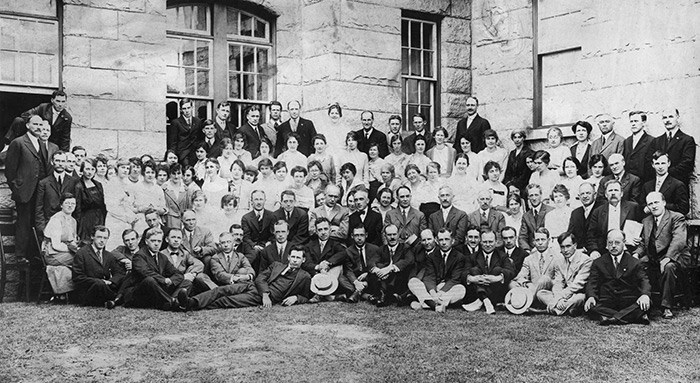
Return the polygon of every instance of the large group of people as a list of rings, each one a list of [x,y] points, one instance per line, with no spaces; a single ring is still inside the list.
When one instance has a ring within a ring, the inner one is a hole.
[[[195,117],[192,100],[180,100],[180,115],[168,124],[165,157],[108,158],[103,155],[90,156],[83,146],[70,147],[70,116],[65,109],[67,94],[56,90],[50,101],[18,117],[9,131],[6,173],[17,211],[17,254],[29,258],[32,229],[38,236],[55,302],[70,298],[86,305],[153,307],[165,310],[191,310],[343,301],[353,303],[365,300],[379,307],[395,304],[443,312],[452,307],[491,314],[500,306],[515,314],[530,312],[577,315],[586,312],[599,318],[601,324],[649,322],[648,311],[657,306],[665,319],[673,317],[674,297],[690,261],[685,218],[689,211],[689,184],[695,161],[695,139],[681,131],[677,109],[661,111],[666,133],[656,138],[646,133],[646,112],[629,112],[632,136],[624,138],[614,130],[614,119],[606,113],[594,117],[601,136],[592,140],[593,124],[580,120],[571,127],[576,142],[569,148],[559,127],[549,128],[545,149],[530,150],[524,129],[509,134],[514,150],[505,150],[504,140],[478,112],[478,98],[468,97],[465,116],[451,136],[444,127],[430,128],[426,116],[415,112],[408,121],[392,114],[385,131],[376,127],[372,111],[361,112],[357,131],[344,118],[339,103],[328,106],[328,120],[315,123],[302,117],[299,101],[287,102],[288,121],[281,121],[283,104],[270,102],[268,122],[262,123],[260,106],[248,106],[242,126],[230,124],[231,104],[223,101],[216,106],[214,120]]]

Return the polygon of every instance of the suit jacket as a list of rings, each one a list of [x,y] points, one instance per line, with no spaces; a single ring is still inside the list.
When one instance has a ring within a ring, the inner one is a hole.
[[[643,182],[648,180],[654,176],[654,171],[651,166],[651,162],[646,162],[647,157],[651,157],[648,153],[653,137],[642,131],[642,134],[636,146],[633,149],[633,137],[631,136],[625,139],[623,143],[623,154],[625,161],[625,170],[641,179]]]
[[[216,131],[215,136],[218,142],[224,138],[228,138],[232,140],[234,136],[237,131],[237,127],[229,120],[226,121],[225,126],[221,126],[215,118],[214,121],[214,126],[216,127]]]
[[[514,275],[517,275],[521,271],[524,260],[529,254],[524,250],[516,246],[513,250],[509,258],[510,258],[513,268]],[[503,246],[502,251],[507,254],[506,250]]]
[[[437,247],[427,258],[425,262],[424,275],[422,280],[428,292],[435,290],[437,291],[437,285],[444,283],[443,287],[438,291],[449,291],[451,288],[460,283],[464,269],[466,260],[464,255],[459,252],[455,249],[451,250],[447,258],[446,262],[443,260],[441,250]]]
[[[605,157],[608,158],[613,154],[617,153],[622,154],[624,145],[624,138],[613,131],[611,132],[609,137],[603,145],[602,136],[593,141],[591,145],[590,152],[591,156],[595,154],[601,154]]]
[[[285,299],[291,296],[297,296],[297,304],[302,304],[308,302],[309,296],[311,295],[310,288],[311,277],[306,271],[299,269],[295,278],[291,286],[284,296]],[[282,272],[286,269],[287,265],[276,262],[269,267],[262,271],[255,280],[255,285],[260,295],[262,295],[270,292],[269,284],[279,277]],[[272,302],[276,304],[281,302]]]
[[[212,274],[217,284],[222,285],[226,285],[231,284],[231,278],[235,275],[241,276],[250,275],[255,276],[255,272],[248,259],[243,253],[239,253],[234,251],[231,256],[231,260],[227,261],[223,252],[218,252],[212,256],[210,265]]]
[[[260,155],[259,149],[261,140],[257,133],[251,125],[246,122],[246,123],[240,126],[237,131],[245,136],[245,149],[249,151],[254,159]],[[262,127],[258,126],[259,131],[261,136],[269,139],[266,134]],[[274,149],[270,147],[271,151]]]
[[[644,295],[651,297],[651,287],[646,273],[640,261],[636,259],[626,252],[621,257],[617,270],[614,265],[613,260],[609,253],[605,253],[593,261],[590,270],[590,274],[586,286],[586,293],[587,297],[593,297],[597,302],[606,301],[613,301],[628,297],[637,297]]]
[[[208,144],[204,138],[200,143],[205,147],[207,153],[207,158],[217,158],[222,155],[223,148],[221,140],[215,135],[213,144]]]
[[[646,162],[651,164],[651,157],[656,150],[664,151],[668,154],[671,165],[669,170],[669,174],[682,182],[688,187],[691,175],[693,174],[695,164],[696,144],[693,137],[679,130],[678,130],[669,143],[666,134],[660,136],[653,139],[648,152],[647,153],[648,157]]]
[[[35,214],[35,225],[38,230],[43,232],[47,223],[54,214],[61,210],[60,205],[60,199],[63,193],[68,193],[75,194],[75,187],[77,179],[67,174],[63,173],[63,183],[59,186],[58,182],[53,173],[38,182]]]
[[[260,254],[260,270],[264,270],[268,267],[275,262],[286,264],[288,263],[288,256],[290,252],[293,245],[295,245],[291,241],[287,241],[283,253],[278,252],[278,243],[274,241],[264,248]]]
[[[477,113],[469,126],[466,126],[467,118],[463,118],[458,122],[455,134],[453,147],[456,149],[457,153],[462,153],[460,142],[461,137],[466,137],[471,144],[471,149],[474,153],[478,153],[486,147],[484,139],[484,132],[491,128],[489,121],[483,118]]]
[[[196,226],[192,234],[192,238],[188,239],[187,231],[183,228],[183,234],[182,247],[190,253],[198,257],[211,256],[217,252],[217,248],[212,234],[210,230],[204,227]],[[193,249],[198,246],[202,247],[201,255],[196,255]]]
[[[576,293],[584,293],[585,286],[590,274],[590,270],[593,260],[581,250],[577,250],[568,261],[562,256],[555,266],[555,270],[552,291],[556,296],[566,299],[568,299]]]
[[[487,222],[485,227],[489,228],[494,231],[498,245],[499,247],[502,243],[501,236],[501,229],[505,227],[505,219],[503,213],[491,208],[487,217]],[[481,212],[479,208],[475,211],[470,213],[468,217],[469,222],[475,225],[482,227],[480,222],[481,220]]]
[[[687,187],[680,181],[668,175],[661,185],[659,192],[661,192],[665,199],[666,203],[666,208],[680,213],[684,215],[688,214],[690,207]],[[654,177],[643,185],[640,199],[640,204],[646,204],[645,197],[651,192],[655,191],[656,182],[656,178]]]
[[[134,256],[132,262],[132,273],[137,283],[148,277],[152,277],[161,285],[165,285],[165,279],[169,278],[174,286],[180,285],[184,279],[183,275],[170,261],[166,255],[160,252],[156,253],[157,262],[150,252],[147,248],[141,248]]]
[[[181,116],[172,120],[167,128],[166,136],[167,140],[167,149],[174,150],[182,164],[187,164],[192,165],[196,163],[194,148],[197,143],[202,141],[204,136],[202,129],[203,127],[201,119],[195,116],[191,116],[191,125],[188,125],[184,117]]]
[[[507,285],[510,280],[516,275],[511,260],[503,250],[497,248],[492,253],[489,264],[487,266],[485,256],[482,249],[466,258],[464,273],[463,278],[463,282],[466,286],[467,281],[466,276],[469,275],[473,276],[482,275],[493,275],[497,276],[503,274],[504,278],[503,284]]]
[[[177,260],[173,261],[170,249],[168,248],[161,250],[161,253],[165,254],[174,266],[183,274],[191,273],[196,275],[202,273],[204,269],[204,265],[200,260],[196,258],[188,251],[182,245],[178,251],[178,255]]]
[[[639,258],[645,257],[650,261],[655,263],[666,257],[679,264],[681,267],[686,268],[691,266],[691,257],[687,242],[687,226],[685,218],[682,214],[666,209],[661,218],[655,233],[655,240],[654,240],[656,255],[655,260],[650,253],[649,245],[654,223],[654,215],[649,215],[643,219],[642,241],[635,251]]]
[[[302,269],[306,270],[309,274],[314,275],[319,272],[315,268],[318,264],[325,260],[330,264],[330,267],[341,266],[344,264],[346,256],[345,247],[337,241],[331,238],[326,243],[323,249],[320,248],[320,242],[317,237],[307,243],[305,247],[305,260],[302,265]]]
[[[578,169],[577,174],[585,178],[587,178],[589,164],[589,160],[591,153],[591,144],[587,144],[587,147],[583,157],[580,162]],[[579,143],[578,142],[570,147],[572,157],[576,158],[576,154],[578,147]]]
[[[300,137],[299,142],[298,151],[302,153],[307,157],[314,152],[313,143],[313,137],[318,134],[312,121],[300,117],[297,126],[297,133]],[[288,135],[292,132],[291,127],[290,120],[288,120],[278,126],[275,148],[275,156],[278,156],[287,149],[286,144]]]
[[[584,248],[587,243],[587,236],[590,220],[593,211],[592,209],[587,218],[585,215],[585,210],[583,206],[580,206],[572,211],[567,231],[575,234],[577,241],[577,248]]]
[[[369,156],[369,147],[371,143],[377,143],[379,150],[379,157],[384,158],[389,154],[389,151],[387,143],[386,135],[375,127],[373,127],[372,131],[368,139],[365,136],[364,129],[362,129],[355,131],[358,139],[358,150],[365,153]]]
[[[642,185],[640,180],[637,176],[625,171],[620,181],[623,194],[622,196],[622,200],[640,202],[641,190]],[[615,179],[615,175],[610,175],[603,177],[600,182],[597,193],[596,202],[599,205],[603,204],[607,202],[605,195],[605,183],[610,180]]]
[[[54,143],[49,142],[47,146],[48,157],[46,163],[42,163],[39,152],[35,149],[28,135],[32,133],[27,133],[11,141],[6,154],[5,173],[8,184],[12,192],[12,198],[15,202],[24,203],[28,203],[36,191],[39,180],[44,178],[50,174],[53,170],[50,160],[58,148]]]
[[[606,247],[608,230],[613,229],[608,227],[608,221],[609,205],[607,203],[594,209],[589,216],[589,226],[587,236],[586,248],[590,254],[594,251],[602,252]],[[622,229],[626,220],[641,222],[643,216],[637,203],[629,201],[620,201],[620,227],[616,229]]]
[[[266,135],[271,142],[272,146],[271,150],[272,149],[276,147],[277,138],[277,134],[279,126],[282,123],[278,123],[276,127],[273,120],[269,120],[265,123],[260,125],[263,129]]]
[[[344,268],[344,273],[350,282],[353,283],[358,277],[364,273],[368,273],[381,259],[379,247],[370,243],[365,243],[364,249],[366,262],[363,262],[362,258],[357,248],[354,244],[348,247],[345,251],[346,252]]]
[[[523,149],[516,156],[516,151],[512,150],[509,154],[503,182],[505,185],[512,184],[522,191],[525,190],[530,178],[532,172],[526,164],[526,158],[532,151],[528,145],[524,145]]]
[[[540,204],[539,211],[537,217],[534,216],[532,210],[529,210],[523,214],[521,226],[519,231],[518,246],[524,250],[528,251],[533,248],[534,233],[539,228],[544,226],[545,218],[546,214],[554,208],[547,205]]]
[[[272,234],[271,229],[274,223],[274,216],[272,212],[268,210],[263,210],[262,220],[258,221],[257,217],[253,209],[242,217],[241,222],[242,228],[244,232],[244,236],[243,241],[252,247],[258,246],[265,247],[267,243],[272,239]]]
[[[537,282],[543,275],[553,280],[555,272],[555,266],[560,262],[561,254],[555,254],[550,246],[544,253],[544,264],[541,268],[539,262],[540,252],[535,249],[524,259],[522,267],[520,271],[517,275],[514,280],[520,284],[525,285]]]
[[[414,255],[410,248],[406,244],[399,243],[394,253],[393,257],[391,257],[390,250],[387,244],[380,247],[380,258],[376,265],[378,268],[383,268],[391,264],[395,265],[399,270],[401,272],[405,272],[411,269],[414,263]]]
[[[364,222],[361,221],[360,213],[358,210],[349,216],[349,245],[352,244],[352,236],[351,236],[353,228],[364,225],[367,235],[366,242],[379,246],[383,245],[382,235],[383,223],[381,214],[368,207]]]
[[[399,240],[404,243],[408,237],[415,234],[418,238],[414,244],[417,245],[420,243],[420,233],[427,228],[427,222],[425,216],[421,211],[411,207],[409,207],[406,218],[404,218],[400,208],[395,208],[386,213],[384,223],[384,227],[391,225],[397,226],[398,230]]]
[[[23,123],[17,125],[13,124],[6,134],[6,142],[10,142],[16,138],[24,135],[27,131],[26,124],[32,115],[38,115],[51,124],[51,133],[48,140],[58,146],[60,150],[67,152],[70,150],[71,133],[72,121],[72,117],[66,109],[62,110],[57,117],[55,122],[52,123],[53,119],[53,105],[50,103],[43,103],[21,114],[21,118],[24,120]]]
[[[309,224],[308,213],[303,209],[295,207],[290,216],[289,220],[286,219],[286,214],[283,208],[280,208],[274,212],[274,217],[275,221],[280,220],[284,220],[288,223],[289,229],[289,241],[294,244],[299,244],[303,245],[308,241],[309,235],[308,228],[309,230]]]
[[[87,245],[79,249],[75,254],[73,260],[72,276],[73,282],[77,285],[79,289],[86,289],[92,284],[104,280],[108,280],[118,288],[126,275],[124,268],[113,254],[105,250],[102,251],[102,260],[101,262],[94,250],[92,245]]]
[[[425,268],[428,259],[433,252],[438,251],[439,253],[439,249],[435,248],[429,252],[422,246],[418,246],[414,251],[414,263],[409,274],[409,279],[414,277],[420,279],[418,280],[423,280],[424,276]]]
[[[348,237],[349,219],[350,211],[345,207],[336,204],[331,210],[329,215],[325,206],[318,207],[309,211],[309,234],[313,236],[316,232],[315,223],[318,217],[325,217],[330,221],[331,231],[331,238],[343,241]]]
[[[449,228],[453,235],[454,240],[454,246],[461,244],[463,244],[466,237],[466,231],[470,224],[467,214],[463,211],[453,206],[452,206],[447,216],[447,221],[444,220],[442,213],[442,209],[439,210],[430,215],[428,221],[428,228],[436,234],[441,228],[445,227]]]
[[[415,141],[418,134],[415,131],[409,135],[403,140],[402,145],[402,151],[407,154],[411,154],[415,153]],[[432,133],[428,131],[427,126],[424,132],[423,136],[426,142],[426,147],[425,149],[426,155],[428,150],[435,146],[435,141]]]

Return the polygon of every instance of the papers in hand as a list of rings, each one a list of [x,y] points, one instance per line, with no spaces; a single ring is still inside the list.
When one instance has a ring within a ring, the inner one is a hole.
[[[633,239],[640,238],[643,225],[638,222],[630,220],[626,220],[623,228],[626,238],[626,245],[634,245]]]

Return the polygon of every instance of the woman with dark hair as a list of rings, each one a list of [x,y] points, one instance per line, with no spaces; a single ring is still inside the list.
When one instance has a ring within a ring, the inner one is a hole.
[[[186,210],[191,209],[191,200],[195,190],[187,187],[183,181],[182,166],[177,163],[172,165],[168,169],[169,177],[169,181],[162,186],[163,188],[167,212],[165,216],[165,223],[167,227],[173,228],[177,228],[181,227],[181,215]]]
[[[47,276],[53,291],[56,295],[51,300],[66,301],[65,294],[73,290],[72,275],[72,266],[74,254],[79,249],[79,242],[77,234],[77,222],[72,216],[75,210],[77,202],[75,196],[69,193],[64,193],[60,199],[60,204],[61,210],[53,215],[49,220],[44,231],[44,241],[42,245],[42,250],[45,255],[46,269]],[[85,160],[83,164],[89,161]]]
[[[441,170],[439,175],[443,178],[448,178],[452,173],[452,169],[456,152],[454,148],[446,144],[446,140],[448,136],[448,133],[446,129],[442,127],[436,127],[433,133],[433,136],[436,144],[425,153],[434,162],[438,163]]]
[[[299,166],[306,168],[308,160],[306,156],[298,150],[300,138],[299,134],[292,132],[287,135],[286,140],[286,145],[287,149],[278,156],[277,161],[284,161],[287,165],[289,169]]]
[[[503,172],[500,164],[494,161],[488,161],[485,165],[483,171],[485,180],[482,186],[482,190],[489,190],[492,197],[492,208],[501,212],[505,212],[507,210],[506,205],[507,201],[508,189],[500,180]]]
[[[165,163],[158,163],[156,169],[156,182],[159,186],[163,187],[164,184],[168,181],[169,175],[169,168],[170,166]]]
[[[412,201],[414,198],[419,206],[419,210],[428,216],[433,212],[439,210],[439,190],[444,184],[444,179],[440,177],[441,171],[441,166],[436,162],[430,162],[426,167],[426,180],[421,183],[412,193]]]
[[[148,226],[145,221],[144,213],[150,209],[155,209],[160,216],[166,215],[167,211],[163,189],[155,183],[156,165],[153,161],[148,161],[142,164],[142,172],[143,180],[135,190],[135,200],[134,204],[139,218],[134,228],[137,232],[142,233]]]
[[[579,167],[577,170],[578,175],[586,179],[588,175],[588,170],[587,165],[589,160],[591,144],[590,141],[590,136],[592,129],[591,124],[586,121],[578,121],[571,128],[575,136],[577,142],[570,147],[571,156],[575,158],[579,163]]]
[[[212,158],[206,159],[205,166],[206,172],[204,181],[201,188],[210,200],[215,202],[220,201],[222,196],[228,193],[229,187],[229,182],[219,176],[220,168],[218,161]]]
[[[364,185],[360,179],[356,177],[357,173],[356,168],[354,164],[349,162],[344,164],[340,167],[339,172],[342,178],[340,184],[340,186],[343,192],[340,202],[343,206],[347,206],[348,202],[348,195],[352,189],[356,186],[360,185]]]
[[[507,209],[504,215],[505,221],[505,226],[509,226],[514,228],[516,232],[516,239],[518,236],[519,230],[521,226],[524,211],[523,202],[519,195],[515,194],[510,194],[507,199]]]
[[[405,180],[403,185],[408,186],[414,193],[422,187],[423,182],[425,182],[425,178],[421,174],[421,170],[417,165],[413,164],[408,164],[404,171]],[[421,201],[417,198],[411,198],[411,206],[416,209],[420,208]]]
[[[548,212],[544,219],[544,226],[550,233],[550,246],[555,252],[555,254],[560,254],[560,248],[556,238],[561,234],[567,231],[571,216],[572,208],[567,205],[570,198],[570,192],[563,184],[558,184],[553,187],[549,198],[554,209]]]
[[[384,187],[377,191],[376,199],[371,203],[371,208],[381,214],[383,223],[386,217],[386,213],[396,207],[396,204],[394,198],[394,194],[392,190],[386,187]]]
[[[82,176],[75,186],[76,205],[74,215],[78,223],[78,235],[84,243],[89,243],[91,239],[93,229],[95,225],[104,225],[105,222],[106,210],[103,185],[94,179],[96,170],[97,160],[93,158],[84,160],[81,166],[81,170]]]
[[[315,207],[314,191],[309,187],[305,185],[305,183],[308,172],[306,168],[301,166],[294,166],[290,172],[293,182],[287,189],[294,191],[295,194],[296,206],[307,210],[308,211]]]
[[[427,165],[431,162],[430,158],[424,154],[427,146],[427,142],[425,138],[421,135],[416,135],[414,145],[415,152],[408,156],[407,164],[413,164],[417,166],[422,172],[426,172]]]
[[[498,146],[499,142],[498,133],[491,129],[487,129],[484,133],[485,150],[484,149],[478,153],[478,168],[480,172],[482,172],[486,164],[490,161],[496,162],[499,166],[501,170],[505,169],[508,158],[508,150]],[[502,170],[500,173],[500,181],[504,180],[505,174]]]
[[[222,231],[226,231],[231,225],[241,223],[242,216],[249,211],[246,209],[240,209],[238,203],[238,199],[230,194],[228,194],[223,196],[220,202],[221,209],[217,212],[217,218],[215,221],[222,225]]]
[[[234,134],[232,141],[233,145],[233,155],[235,158],[240,160],[247,164],[252,163],[252,156],[249,151],[244,149],[246,145],[246,138],[244,134],[239,132]]]
[[[327,182],[335,182],[336,178],[336,167],[334,157],[327,149],[327,138],[322,134],[317,134],[312,140],[315,152],[310,155],[307,160],[307,167],[311,173],[311,163],[315,161],[320,166],[319,170],[321,171],[322,178]],[[335,151],[335,153],[339,153],[339,151]]]
[[[359,181],[367,187],[369,186],[369,176],[368,157],[365,153],[358,150],[358,132],[352,131],[346,134],[346,149],[340,153],[336,159],[336,166],[341,166],[347,163],[353,164],[356,170],[356,174]],[[337,184],[340,185],[342,175],[340,167],[337,171]]]
[[[245,165],[241,160],[235,160],[230,168],[231,177],[229,181],[229,194],[234,196],[236,199],[236,205],[237,209],[247,212],[249,208],[250,204],[251,193],[253,189],[253,184],[250,182],[244,179]]]
[[[329,182],[325,177],[323,171],[323,167],[321,163],[315,160],[311,160],[308,164],[308,179],[306,182],[306,186],[310,187],[316,194],[319,191],[324,191]],[[335,170],[332,172],[335,173]]]
[[[109,166],[108,165],[109,160],[106,156],[102,154],[98,154],[96,157],[96,163],[95,168],[96,170],[94,180],[98,181],[104,186],[108,184],[109,180],[107,175]]]
[[[461,150],[467,157],[468,165],[468,169],[467,171],[469,176],[468,178],[472,181],[483,182],[482,172],[479,168],[480,159],[477,153],[472,152],[471,147],[471,142],[465,137],[460,137],[460,146]],[[455,167],[453,167],[453,175],[455,172]],[[457,160],[455,156],[455,165]]]
[[[580,165],[576,157],[570,156],[563,161],[562,168],[562,174],[559,183],[567,188],[571,194],[571,198],[568,202],[568,206],[574,209],[582,205],[578,200],[578,191],[580,186],[584,181],[582,177],[578,173]]]
[[[477,180],[471,161],[470,152],[462,152],[455,155],[455,163],[453,167],[453,175],[444,183],[452,188],[454,195],[453,204],[461,210],[470,212],[476,209],[476,194],[472,192],[466,192],[466,189],[474,190],[480,186],[481,182]],[[461,140],[467,141],[466,138],[462,137]],[[462,145],[462,149],[465,150],[465,145]]]
[[[395,134],[390,138],[389,147],[391,153],[384,158],[385,162],[394,166],[395,172],[400,179],[404,180],[405,178],[404,174],[408,159],[408,155],[402,151],[403,139],[400,134]]]
[[[372,201],[374,200],[382,182],[381,172],[381,168],[386,164],[385,160],[379,157],[379,143],[373,142],[369,144],[368,154],[369,182],[369,200]]]
[[[238,159],[238,157],[234,155],[234,149],[233,142],[230,138],[226,137],[221,140],[222,155],[217,158],[220,166],[220,171],[219,176],[225,179],[230,179],[230,168],[234,161]]]
[[[329,124],[321,124],[317,128],[317,132],[325,136],[327,145],[330,153],[334,156],[334,160],[338,160],[337,155],[345,149],[346,145],[345,139],[347,132],[351,131],[351,127],[347,126],[343,119],[343,112],[341,106],[336,102],[329,105],[328,110]],[[330,182],[334,182],[333,178]]]
[[[598,190],[599,185],[603,177],[609,173],[610,171],[607,159],[601,154],[595,154],[590,157],[588,164],[589,171],[588,172],[589,177],[586,181],[594,185],[594,190]]]
[[[164,162],[169,165],[180,162],[177,155],[173,149],[167,149],[164,155],[163,162]]]
[[[550,169],[550,155],[547,151],[541,150],[534,153],[533,161],[536,169],[532,174],[530,178],[529,184],[538,184],[541,188],[543,199],[551,194],[551,192],[554,186],[559,183],[560,177],[558,171]]]
[[[254,159],[249,163],[256,168],[258,168],[259,164],[262,160],[268,160],[274,163],[275,159],[272,153],[273,146],[271,142],[267,137],[263,137],[260,144],[259,149],[260,155]]]
[[[197,162],[193,165],[194,173],[194,181],[197,185],[201,187],[205,177],[206,172],[206,168],[207,152],[206,147],[204,143],[196,144],[194,151]]]

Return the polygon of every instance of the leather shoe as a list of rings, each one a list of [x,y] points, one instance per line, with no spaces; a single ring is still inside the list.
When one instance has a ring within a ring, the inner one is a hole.
[[[177,300],[179,309],[186,312],[189,308],[189,296],[186,289],[180,289],[177,295]]]
[[[667,319],[671,319],[675,316],[674,315],[670,309],[667,308],[663,310],[662,318]]]
[[[607,317],[603,316],[600,322],[599,321],[599,325],[603,326],[607,326],[611,325],[616,324],[617,320],[615,318]]]
[[[321,300],[320,296],[317,294],[316,294],[310,299],[309,299],[308,303],[319,303]]]
[[[116,304],[117,303],[113,300],[109,300],[105,302],[105,308],[110,310],[115,308]]]
[[[641,317],[640,322],[643,325],[650,325],[650,320],[647,314],[645,314]]]
[[[358,303],[360,298],[360,292],[355,291],[347,300],[347,302],[352,303]]]
[[[329,297],[329,301],[340,302],[347,302],[348,299],[346,294],[340,294],[338,295],[332,296],[332,295]]]

